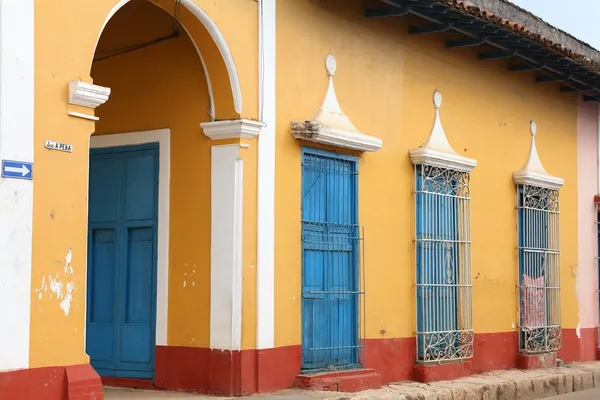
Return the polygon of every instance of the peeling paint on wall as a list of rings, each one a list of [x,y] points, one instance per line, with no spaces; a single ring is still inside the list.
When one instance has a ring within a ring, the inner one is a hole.
[[[195,266],[196,268],[196,264],[193,264],[192,267],[193,267],[191,272],[184,272],[184,276],[186,279],[189,278],[193,278],[196,273]],[[183,287],[185,288],[187,285],[187,281],[183,281]],[[196,283],[195,281],[191,281],[192,288],[193,287],[194,287]],[[184,265],[185,267],[189,267],[189,264],[185,263]]]
[[[67,317],[70,313],[72,295],[75,290],[75,282],[72,280],[74,272],[71,262],[72,262],[72,250],[70,247],[65,257],[65,264],[62,274],[60,271],[55,273],[54,275],[50,274],[42,277],[41,287],[35,290],[39,301],[60,300],[59,305]],[[42,309],[41,304],[38,302],[38,307],[41,312]]]

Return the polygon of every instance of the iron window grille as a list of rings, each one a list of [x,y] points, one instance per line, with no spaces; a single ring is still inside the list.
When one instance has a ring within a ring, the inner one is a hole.
[[[518,199],[519,279],[519,293],[520,351],[524,353],[540,353],[556,351],[561,348],[562,342],[561,329],[559,249],[559,190],[525,184],[517,185]]]
[[[302,372],[309,373],[357,369],[365,365],[365,309],[364,230],[357,224],[358,216],[358,175],[356,158],[307,148],[303,150],[302,173],[302,330]]]
[[[426,164],[417,164],[415,168],[416,194],[416,237],[415,241],[416,269],[417,361],[423,363],[464,360],[472,357],[474,338],[472,319],[472,278],[470,222],[470,173]]]

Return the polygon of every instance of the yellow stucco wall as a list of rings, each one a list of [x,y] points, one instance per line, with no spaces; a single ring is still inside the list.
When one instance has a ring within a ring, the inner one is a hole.
[[[67,110],[91,112],[68,104],[68,81],[75,79],[91,82],[90,70],[97,40],[110,10],[117,4],[118,0],[100,0],[92,2],[35,2],[35,160],[32,280],[30,367],[86,363],[88,359],[84,351],[88,157],[88,139],[95,130],[94,122],[67,116]],[[171,186],[172,206],[189,207],[191,213],[171,212],[171,235],[182,233],[176,238],[182,247],[172,246],[170,264],[169,345],[208,346],[209,270],[207,246],[210,229],[209,210],[210,192],[206,184],[210,179],[209,158],[201,156],[209,152],[209,140],[203,136],[198,124],[207,120],[208,95],[200,61],[190,42],[182,38],[123,57],[131,59],[119,65],[121,75],[110,74],[117,66],[117,58],[102,61],[93,72],[98,84],[114,85],[110,101],[97,111],[102,120],[98,125],[99,130],[109,133],[170,127],[173,135]],[[240,0],[221,2],[195,0],[220,28],[235,62],[244,100],[242,117],[257,118],[258,63],[257,58],[257,3]],[[210,73],[216,104],[217,118],[240,118],[234,110],[229,79],[222,59],[206,30],[185,8],[179,17],[203,55]],[[256,191],[255,162],[257,145],[255,141],[247,153],[245,195],[249,199]],[[65,315],[50,285],[51,280],[73,285],[70,313]],[[47,139],[70,143],[74,149],[72,154],[46,151],[43,142]],[[130,20],[133,26],[123,26],[133,37],[142,38],[153,25],[147,22]],[[256,250],[255,241],[253,247],[244,248],[245,273],[252,277]],[[196,263],[196,286],[182,290],[182,277]],[[253,310],[244,312],[244,332],[254,332]],[[245,220],[256,220],[256,205],[250,199],[244,210]],[[189,217],[203,224],[190,237]],[[184,169],[197,170],[193,181],[176,172]],[[245,225],[244,237],[253,229],[249,244],[257,232],[255,222]],[[174,7],[171,0],[160,0],[155,3],[169,11]],[[163,105],[159,111],[147,109],[156,105],[155,99]],[[69,249],[71,255],[70,270],[65,264]],[[133,99],[126,94],[135,88],[137,97]],[[247,302],[252,302],[255,296],[248,290]],[[141,63],[146,63],[143,70],[133,71]],[[153,51],[166,57],[151,58]],[[132,81],[124,80],[126,74],[134,75]]]
[[[407,151],[425,142],[433,119],[432,94],[435,88],[443,92],[442,120],[449,139],[457,151],[480,162],[471,175],[474,295],[474,326],[477,333],[510,331],[517,322],[516,194],[511,174],[525,163],[529,147],[528,121],[534,118],[538,125],[538,150],[548,171],[566,180],[561,195],[561,244],[563,327],[575,328],[577,321],[574,270],[576,266],[576,98],[558,92],[556,86],[535,85],[530,74],[507,73],[506,62],[479,62],[473,49],[449,51],[440,36],[409,37],[406,20],[367,21],[359,4],[331,5],[302,0],[277,0],[277,91],[275,279],[275,340],[277,346],[300,344],[300,266],[300,144],[290,137],[289,121],[306,119],[321,102],[326,89],[325,56],[331,52],[337,57],[336,91],[342,107],[358,128],[385,141],[382,150],[359,157],[360,222],[365,228],[365,263],[367,278],[367,337],[408,337],[414,334],[413,174]],[[96,129],[93,122],[67,116],[67,101],[67,82],[72,79],[90,80],[90,66],[100,30],[116,0],[35,2],[35,158],[31,338],[31,367],[86,363],[84,328],[87,217],[88,137]],[[172,131],[170,291],[169,345],[208,346],[209,272],[207,245],[210,232],[210,192],[201,190],[211,178],[207,155],[210,144],[197,125],[207,119],[208,96],[201,66],[190,41],[180,38],[137,53],[97,64],[93,74],[96,83],[114,88],[110,101],[98,111],[101,134],[169,127]],[[257,4],[251,0],[214,1],[195,0],[216,22],[231,49],[240,78],[244,102],[242,117],[258,118]],[[250,148],[240,151],[244,159],[243,348],[255,347],[256,175],[256,141],[250,141]],[[184,9],[180,18],[205,57],[213,83],[218,118],[236,118],[223,62],[204,28]],[[70,314],[66,316],[48,286],[51,279],[75,283]],[[42,147],[45,139],[73,143],[73,154],[49,152]],[[182,290],[182,277],[196,263],[198,279],[191,290]],[[123,24],[129,35],[144,37],[151,23],[138,30]],[[194,183],[176,174],[176,170],[197,170]],[[190,234],[189,219],[204,226]],[[158,5],[172,11],[170,1],[158,0]],[[70,249],[72,274],[64,263]],[[139,84],[152,79],[152,87]],[[147,112],[159,102],[164,106]],[[174,210],[181,205],[192,211]],[[136,99],[126,96],[136,90]]]
[[[301,144],[291,137],[289,122],[308,118],[322,101],[328,83],[323,61],[329,52],[337,58],[336,91],[342,108],[360,130],[383,140],[383,148],[378,152],[364,154],[359,160],[359,222],[365,228],[366,326],[368,338],[411,337],[415,329],[414,272],[414,227],[413,170],[407,151],[422,144],[428,137],[433,120],[432,94],[436,88],[443,93],[442,122],[450,142],[457,152],[478,161],[471,178],[472,257],[474,290],[474,328],[476,333],[509,332],[517,325],[517,277],[516,192],[511,175],[526,162],[530,144],[529,120],[536,119],[538,150],[548,172],[566,179],[561,194],[561,263],[563,327],[575,328],[577,324],[577,306],[573,270],[577,262],[577,236],[576,97],[559,93],[557,86],[536,85],[531,74],[508,73],[506,61],[479,62],[474,49],[448,51],[440,35],[410,37],[406,19],[365,20],[362,4],[278,0],[277,7],[277,96],[275,263],[275,346],[300,345],[301,333],[301,213]]]
[[[111,99],[96,111],[101,120],[95,125],[97,134],[130,132],[166,128],[171,129],[170,184],[170,196],[168,342],[173,345],[207,347],[209,343],[210,293],[210,154],[211,140],[201,133],[199,124],[208,120],[208,92],[201,63],[189,37],[184,36],[94,63],[91,73],[95,83],[112,89]],[[171,18],[168,14],[148,3],[140,2],[127,5],[109,23],[99,45],[99,50],[121,48],[125,37],[127,43],[145,42],[157,35],[158,31],[167,30],[161,34],[168,34],[171,28]]]

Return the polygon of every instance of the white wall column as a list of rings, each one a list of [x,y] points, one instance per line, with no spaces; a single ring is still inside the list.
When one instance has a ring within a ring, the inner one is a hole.
[[[5,178],[0,177],[0,365],[0,371],[29,368],[30,311],[32,246],[33,191],[33,180]],[[10,160],[20,162],[33,162],[34,152],[34,0],[3,0],[0,4],[0,160]]]
[[[243,161],[240,157],[238,144],[231,145],[213,146],[211,150],[211,294],[210,327],[210,349],[233,350],[241,350],[242,303],[242,230],[243,180]]]
[[[266,349],[274,347],[274,268],[275,182],[275,136],[276,102],[276,0],[259,0],[259,58],[260,62],[259,77],[259,112],[261,120],[265,123],[264,131],[259,139],[258,148],[258,179],[257,264],[256,290],[257,296],[257,349]]]
[[[211,288],[210,331],[210,349],[241,351],[242,313],[242,267],[243,233],[242,229],[243,213],[243,187],[244,163],[240,153],[241,144],[230,144],[222,145],[214,144],[211,149]],[[213,140],[238,138],[251,139],[257,136],[264,125],[260,122],[242,119],[238,120],[207,122],[201,124],[204,134]]]

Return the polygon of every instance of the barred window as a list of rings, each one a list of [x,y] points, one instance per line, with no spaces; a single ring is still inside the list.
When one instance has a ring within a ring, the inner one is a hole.
[[[435,362],[466,359],[473,356],[472,294],[471,252],[470,229],[470,174],[466,172],[419,163],[415,168],[416,192],[416,236],[415,240],[416,262],[417,346],[417,357],[420,362]]]
[[[525,184],[517,185],[518,197],[519,284],[520,336],[520,351],[526,353],[538,353],[555,351],[561,348],[560,272],[559,267],[559,190]]]

